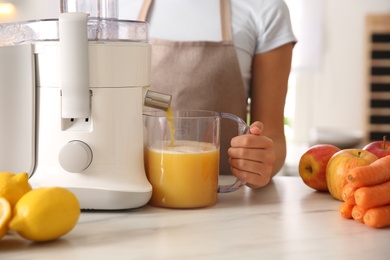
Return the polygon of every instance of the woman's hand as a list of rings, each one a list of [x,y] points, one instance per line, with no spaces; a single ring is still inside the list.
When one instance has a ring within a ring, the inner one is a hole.
[[[275,161],[275,154],[272,140],[262,134],[264,125],[257,121],[250,126],[250,134],[242,135],[232,138],[231,142],[231,146],[228,151],[228,155],[230,156],[229,161],[232,173],[238,178],[247,182],[246,185],[252,188],[257,188],[265,186],[269,183],[273,175],[273,165]]]

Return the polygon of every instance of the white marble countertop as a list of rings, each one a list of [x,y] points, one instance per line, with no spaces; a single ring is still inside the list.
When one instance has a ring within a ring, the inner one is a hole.
[[[374,229],[353,220],[347,220],[340,217],[337,210],[341,202],[335,200],[327,193],[316,192],[305,186],[299,177],[280,176],[274,178],[273,182],[264,189],[252,190],[246,187],[234,193],[220,194],[218,204],[213,207],[189,210],[178,210],[158,208],[147,206],[137,210],[117,212],[83,212],[77,225],[72,231],[60,239],[49,243],[32,243],[19,237],[15,234],[7,234],[0,242],[0,259],[40,259],[72,259],[203,259],[354,259],[390,259],[390,229]],[[223,176],[222,181],[231,181],[231,177]]]

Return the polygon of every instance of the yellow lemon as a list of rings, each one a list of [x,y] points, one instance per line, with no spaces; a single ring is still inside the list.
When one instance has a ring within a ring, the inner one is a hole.
[[[0,239],[7,233],[8,229],[8,224],[11,218],[11,208],[10,204],[5,198],[1,197],[0,198]]]
[[[27,193],[18,201],[13,210],[13,217],[9,223],[9,229],[15,231],[21,236],[30,240],[40,242],[54,240],[64,235],[73,229],[77,223],[80,213],[80,207],[79,202],[75,195],[70,191],[64,188],[58,187],[40,187],[42,188],[37,188]]]
[[[0,172],[0,197],[5,197],[3,198],[7,199],[11,206],[11,208],[13,208],[18,200],[26,193],[31,190],[32,190],[32,188],[28,181],[28,177],[27,173],[23,172],[17,174],[9,172]]]

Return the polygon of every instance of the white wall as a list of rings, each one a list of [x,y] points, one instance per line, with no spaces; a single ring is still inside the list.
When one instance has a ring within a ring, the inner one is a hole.
[[[390,14],[390,0],[324,0],[324,18],[323,51],[321,58],[321,63],[318,68],[295,71],[297,77],[296,86],[297,90],[296,97],[296,113],[294,123],[294,133],[295,141],[309,141],[309,129],[321,127],[354,131],[359,130],[363,131],[366,120],[365,115],[367,107],[366,96],[367,88],[365,84],[366,68],[365,58],[366,52],[365,15],[375,13],[381,14],[386,13]]]
[[[58,15],[60,8],[60,0],[0,0],[0,2],[6,2],[14,4],[16,10],[14,14],[7,16],[0,16],[0,23],[9,22],[21,21],[37,19],[41,19],[54,18],[58,17]]]

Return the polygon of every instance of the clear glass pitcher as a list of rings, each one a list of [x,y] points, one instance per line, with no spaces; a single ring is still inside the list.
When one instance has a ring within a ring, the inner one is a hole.
[[[235,115],[210,111],[177,111],[171,114],[160,111],[144,113],[145,139],[145,166],[147,177],[153,188],[152,197],[150,201],[150,205],[173,208],[195,208],[215,205],[217,198],[217,194],[235,191],[244,186],[245,182],[237,179],[235,183],[228,185],[218,185],[220,145],[221,119],[230,119],[238,123],[239,134],[249,133],[249,128],[247,124]]]

